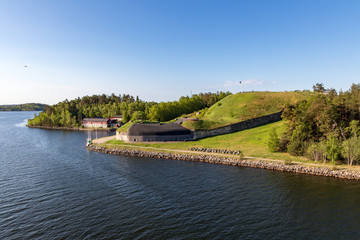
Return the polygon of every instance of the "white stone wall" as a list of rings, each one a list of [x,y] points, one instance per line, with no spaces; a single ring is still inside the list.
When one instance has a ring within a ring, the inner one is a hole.
[[[129,142],[129,138],[127,134],[127,133],[120,132],[116,132],[116,140],[120,140],[122,141]]]

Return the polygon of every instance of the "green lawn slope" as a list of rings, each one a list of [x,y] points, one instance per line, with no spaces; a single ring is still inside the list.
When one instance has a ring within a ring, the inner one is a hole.
[[[117,129],[117,132],[121,132],[126,133],[129,128],[134,124],[134,122],[130,122],[132,121],[128,122],[120,127],[120,128]]]
[[[294,104],[301,100],[307,99],[312,93],[308,92],[250,92],[246,93],[239,93],[228,96],[212,106],[199,116],[200,122],[190,121],[184,122],[184,126],[190,129],[211,129],[258,117],[278,112],[282,110],[286,104]]]

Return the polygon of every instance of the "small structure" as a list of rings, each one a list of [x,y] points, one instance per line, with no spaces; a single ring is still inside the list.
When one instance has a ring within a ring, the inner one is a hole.
[[[88,134],[87,143],[86,141],[86,146],[90,146],[91,144],[91,133],[89,130]]]
[[[134,142],[139,141],[143,142],[152,141],[178,141],[193,140],[193,133],[189,129],[185,128],[178,124],[172,123],[134,123],[128,130],[126,135],[127,141]]]
[[[84,118],[82,122],[83,126],[86,128],[106,128],[110,127],[111,123],[111,120],[108,118]]]
[[[121,115],[116,115],[112,117],[110,117],[110,120],[116,120],[117,122],[121,122],[123,118],[123,116]]]

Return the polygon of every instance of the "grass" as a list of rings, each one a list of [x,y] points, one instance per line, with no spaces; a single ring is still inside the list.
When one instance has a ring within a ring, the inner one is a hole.
[[[299,101],[308,98],[311,93],[309,92],[251,92],[247,93],[239,93],[228,96],[212,106],[201,116],[199,122],[191,121],[184,123],[184,126],[190,129],[211,129],[254,118],[278,112],[282,110],[286,104],[294,104]]]
[[[157,123],[159,122],[149,121],[143,121],[140,120],[136,121],[130,121],[123,125],[119,128],[117,130],[118,132],[122,132],[126,133],[129,128],[135,123]]]
[[[118,127],[117,132],[122,132],[126,133],[129,128],[135,123],[133,122],[127,122],[127,123],[123,125],[119,128]]]
[[[360,171],[360,166],[349,166],[344,164],[335,166],[331,163],[314,162],[302,157],[296,157],[286,153],[273,153],[268,150],[267,144],[270,132],[274,127],[279,137],[285,130],[286,128],[284,120],[279,122],[273,123],[235,133],[201,139],[197,141],[183,142],[152,143],[124,143],[123,141],[111,140],[102,145],[106,147],[113,147],[124,148],[121,146],[144,147],[159,148],[158,151],[167,152],[171,152],[171,150],[187,150],[192,147],[212,148],[234,150],[241,150],[246,157],[263,158],[277,160],[282,160],[284,164],[289,164],[298,162],[302,162],[303,164],[315,167],[326,167],[331,169],[335,168],[339,170],[343,170]],[[192,154],[199,154],[199,152],[195,152]],[[169,149],[167,150],[160,150],[162,149]],[[140,149],[146,151],[146,149]],[[153,151],[149,149],[148,151]]]
[[[228,96],[212,106],[208,109],[201,112],[200,116],[200,121],[186,121],[183,125],[191,129],[210,129],[262,116],[281,111],[286,104],[294,104],[299,101],[307,98],[312,93],[306,92],[252,92],[248,93],[239,93]],[[279,136],[284,132],[286,127],[284,121],[273,123],[235,133],[201,139],[197,141],[183,142],[171,142],[165,143],[161,142],[155,143],[126,143],[116,140],[109,141],[105,144],[118,145],[126,145],[164,149],[177,150],[187,150],[192,147],[235,150],[240,150],[248,157],[265,158],[289,161],[305,161],[305,158],[296,157],[292,156],[287,153],[274,153],[269,151],[267,146],[269,134],[274,127]],[[126,132],[134,122],[130,122],[119,128],[117,131]]]
[[[285,124],[284,120],[279,122],[273,123],[235,133],[223,135],[187,142],[171,142],[165,143],[161,142],[155,143],[124,143],[123,141],[115,140],[111,140],[105,143],[107,144],[122,145],[126,145],[157,148],[162,149],[187,150],[192,147],[235,150],[240,150],[248,157],[266,158],[273,159],[299,161],[303,161],[304,159],[292,156],[286,153],[273,153],[268,151],[267,144],[270,132],[272,128],[275,128],[279,137],[285,130]]]

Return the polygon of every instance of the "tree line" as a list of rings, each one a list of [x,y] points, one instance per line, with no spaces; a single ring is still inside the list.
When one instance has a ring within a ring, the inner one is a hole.
[[[113,94],[109,95],[104,94],[100,95],[86,96],[72,100],[65,100],[54,105],[45,107],[44,111],[34,116],[34,118],[28,120],[28,125],[35,126],[62,127],[80,127],[83,119],[88,118],[101,117],[105,118],[112,117],[116,115],[122,115],[124,124],[130,120],[144,120],[149,119],[153,121],[169,121],[184,114],[188,114],[210,106],[232,93],[228,92],[218,92],[216,93],[205,93],[195,94],[191,96],[181,97],[178,101],[164,102],[149,102],[143,101],[137,96],[135,97],[128,94],[118,95]]]
[[[338,93],[333,89],[325,89],[323,84],[318,83],[313,86],[314,94],[307,100],[301,101],[294,105],[287,105],[284,109],[282,116],[286,123],[286,131],[279,138],[274,129],[270,134],[270,139],[268,144],[269,150],[274,151],[288,152],[292,155],[299,156],[305,156],[315,161],[330,162],[342,161],[352,165],[360,160],[360,127],[359,123],[360,117],[360,84],[353,84],[348,91]]]
[[[0,111],[40,111],[44,110],[45,106],[47,106],[48,105],[37,103],[25,103],[27,104],[11,105],[0,105]]]

